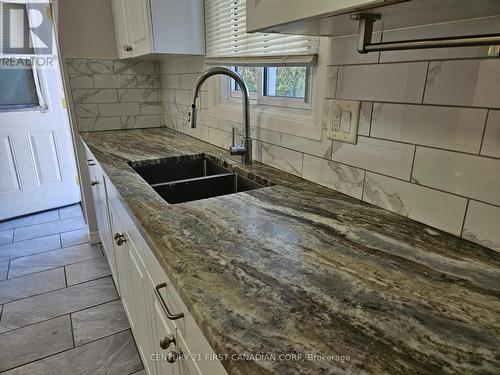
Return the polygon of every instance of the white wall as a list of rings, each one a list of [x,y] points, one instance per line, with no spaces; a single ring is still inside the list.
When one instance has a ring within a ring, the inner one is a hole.
[[[62,54],[64,58],[71,57],[76,57],[106,59],[112,59],[117,58],[115,39],[111,6],[109,0],[58,0],[57,5],[58,9],[59,35],[59,41]]]

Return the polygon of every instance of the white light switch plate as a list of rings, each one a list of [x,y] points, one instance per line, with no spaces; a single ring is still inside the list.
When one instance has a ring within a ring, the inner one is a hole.
[[[359,118],[360,106],[360,102],[358,101],[339,100],[325,99],[324,125],[326,128],[326,134],[327,138],[343,142],[355,144],[357,143],[357,137]]]

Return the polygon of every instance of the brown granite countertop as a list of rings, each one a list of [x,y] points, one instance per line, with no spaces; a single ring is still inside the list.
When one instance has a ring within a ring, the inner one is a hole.
[[[222,363],[230,374],[500,374],[500,255],[496,252],[426,226],[259,163],[249,167],[240,165],[238,158],[230,157],[227,151],[169,129],[149,129],[85,133],[81,135],[115,187],[139,228],[216,353],[225,354],[265,354],[261,360],[240,361],[231,356]],[[271,187],[204,200],[171,205],[164,201],[126,162],[202,153],[224,162],[231,168],[248,177],[274,183]],[[279,355],[292,353],[298,355],[294,361]]]

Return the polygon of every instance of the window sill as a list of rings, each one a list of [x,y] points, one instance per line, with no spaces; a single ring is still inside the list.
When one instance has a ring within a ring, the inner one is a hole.
[[[321,140],[321,122],[318,122],[316,114],[311,111],[281,107],[270,106],[266,105],[251,104],[250,109],[250,122],[251,127],[256,127],[279,132],[303,137],[315,140]],[[213,101],[209,105],[209,115],[216,118],[241,123],[242,119],[242,104],[227,100],[217,103]]]

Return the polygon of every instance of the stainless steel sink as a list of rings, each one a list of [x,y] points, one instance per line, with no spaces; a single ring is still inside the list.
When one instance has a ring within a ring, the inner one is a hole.
[[[130,166],[165,200],[169,203],[174,204],[231,194],[266,187],[234,172],[213,161],[207,159],[204,155],[184,159],[170,158],[133,162],[129,162]]]

